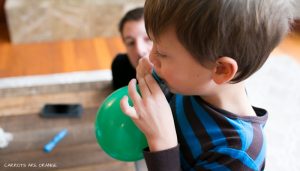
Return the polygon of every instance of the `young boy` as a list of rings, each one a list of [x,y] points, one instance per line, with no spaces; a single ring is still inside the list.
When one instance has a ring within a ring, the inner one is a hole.
[[[121,108],[135,123],[146,136],[149,147],[144,153],[148,169],[157,171],[162,170],[170,171],[181,170],[263,170],[265,165],[266,141],[262,131],[267,119],[267,110],[251,106],[247,97],[244,84],[244,80],[258,70],[264,63],[271,52],[289,30],[289,24],[291,17],[288,0],[162,0],[146,0],[145,7],[145,23],[148,34],[153,41],[153,46],[150,56],[150,61],[146,59],[141,59],[137,68],[137,77],[141,96],[136,90],[136,79],[129,82],[129,95],[133,101],[134,107],[130,107],[126,95],[121,102]],[[153,68],[172,94],[166,97],[151,74]]]
[[[140,58],[149,56],[152,46],[152,42],[149,38],[147,34],[145,29],[144,16],[144,10],[142,7],[138,7],[127,12],[120,21],[119,26],[119,31],[121,35],[124,44],[126,48],[126,54],[118,54],[114,59],[111,67],[112,71],[113,79],[112,83],[115,90],[124,86],[128,85],[128,83],[131,79],[136,77],[136,67]]]

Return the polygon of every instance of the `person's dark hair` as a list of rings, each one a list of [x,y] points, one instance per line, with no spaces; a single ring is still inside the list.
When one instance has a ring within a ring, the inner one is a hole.
[[[123,28],[126,22],[131,21],[137,21],[143,19],[144,15],[144,9],[143,7],[140,7],[133,9],[127,12],[120,21],[119,24],[119,31],[122,35],[123,31]]]
[[[226,56],[235,59],[238,65],[238,70],[236,75],[231,82],[234,83],[241,81],[247,78],[260,68],[264,63],[271,52],[278,44],[289,29],[290,22],[292,18],[291,5],[288,0],[146,0],[145,5],[145,24],[148,35],[153,36],[154,41],[159,41],[160,34],[170,27],[174,27],[178,40],[191,54],[198,61],[204,66],[210,62],[215,62],[219,57]]]

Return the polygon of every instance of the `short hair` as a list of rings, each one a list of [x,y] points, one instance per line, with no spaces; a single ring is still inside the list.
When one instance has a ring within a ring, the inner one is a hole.
[[[226,56],[235,59],[238,65],[238,70],[235,76],[230,83],[237,83],[247,78],[260,68],[264,63],[272,51],[279,43],[288,31],[292,20],[291,3],[287,0],[146,0],[145,5],[145,23],[147,34],[153,36],[154,41],[159,41],[160,34],[170,27],[174,27],[178,40],[185,48],[199,63],[205,67],[208,62],[215,62],[219,57]]]
[[[138,21],[142,19],[143,19],[144,15],[144,9],[143,7],[140,7],[133,9],[127,12],[121,19],[118,26],[119,30],[119,32],[122,34],[123,33],[123,29],[126,22],[131,21]]]

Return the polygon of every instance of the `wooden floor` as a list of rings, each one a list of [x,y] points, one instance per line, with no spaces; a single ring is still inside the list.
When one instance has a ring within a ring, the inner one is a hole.
[[[0,77],[6,77],[19,76],[43,74],[60,73],[66,72],[90,70],[105,69],[109,69],[113,58],[118,52],[124,52],[124,47],[120,38],[119,37],[105,38],[94,38],[83,40],[62,41],[42,43],[37,43],[13,45],[9,41],[8,31],[4,25],[0,25]]]
[[[61,41],[45,43],[37,43],[14,45],[9,42],[8,32],[5,25],[0,25],[0,78],[3,77],[22,76],[43,74],[60,73],[76,71],[80,71],[104,69],[109,69],[112,61],[116,54],[120,52],[124,52],[125,50],[120,37],[106,38],[102,38],[100,37],[83,40]],[[300,62],[300,32],[291,32],[284,40],[273,52],[274,55],[282,54],[290,56]]]
[[[293,31],[295,32],[291,32],[281,43],[274,51],[273,54],[283,54],[291,57],[298,61],[300,64],[300,31]]]

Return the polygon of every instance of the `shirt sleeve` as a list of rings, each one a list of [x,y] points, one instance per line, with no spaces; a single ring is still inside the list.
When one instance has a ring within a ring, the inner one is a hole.
[[[148,171],[180,171],[180,160],[179,149],[179,145],[176,145],[178,146],[172,148],[160,151],[155,152],[151,152],[150,153],[149,148],[144,149],[144,157],[146,162],[147,168],[148,166]]]

